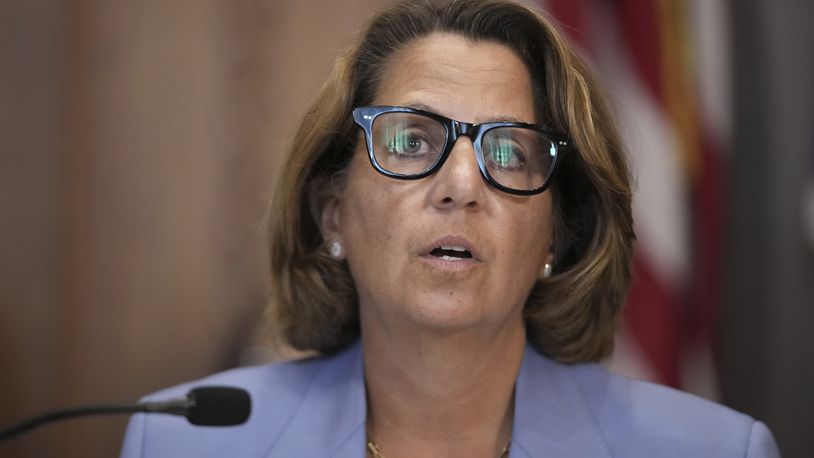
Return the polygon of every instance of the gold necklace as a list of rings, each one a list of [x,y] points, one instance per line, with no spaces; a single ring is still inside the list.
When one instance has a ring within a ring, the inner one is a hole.
[[[367,448],[370,452],[373,458],[386,458],[379,448],[375,441],[371,440],[367,442]],[[511,439],[501,450],[499,453],[498,458],[508,458],[511,443]]]

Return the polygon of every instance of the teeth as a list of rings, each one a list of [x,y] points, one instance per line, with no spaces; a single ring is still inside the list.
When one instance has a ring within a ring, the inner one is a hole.
[[[468,251],[466,249],[466,248],[459,246],[441,246],[440,248],[443,250],[462,252]]]
[[[453,261],[457,261],[462,260],[462,258],[445,255],[439,257],[443,260]]]

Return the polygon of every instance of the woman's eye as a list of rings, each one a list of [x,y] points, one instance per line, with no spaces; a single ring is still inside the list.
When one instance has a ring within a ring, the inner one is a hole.
[[[525,163],[523,152],[517,146],[510,142],[501,141],[490,144],[488,149],[489,161],[498,168],[509,171],[518,170],[522,168]]]
[[[420,154],[426,150],[426,142],[422,137],[412,132],[404,131],[395,135],[388,141],[387,148],[389,153],[397,155],[413,155]]]

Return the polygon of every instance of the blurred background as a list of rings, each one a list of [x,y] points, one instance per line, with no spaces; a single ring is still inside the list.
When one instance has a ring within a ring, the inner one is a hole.
[[[281,357],[263,332],[263,308],[267,291],[264,225],[270,193],[292,127],[326,77],[333,59],[375,9],[391,3],[384,0],[297,1],[249,0],[37,1],[1,0],[0,11],[0,428],[49,408],[86,403],[130,401],[159,388],[233,366]],[[545,8],[601,75],[619,114],[620,126],[629,145],[637,183],[635,211],[638,235],[634,285],[614,357],[606,363],[617,371],[675,386],[722,402],[767,422],[787,457],[803,457],[814,448],[814,151],[814,3],[799,0],[551,0],[528,3]],[[116,456],[127,418],[85,418],[49,426],[0,445],[0,456]]]

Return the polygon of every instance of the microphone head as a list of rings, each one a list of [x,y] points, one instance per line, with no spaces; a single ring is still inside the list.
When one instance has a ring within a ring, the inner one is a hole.
[[[192,390],[187,395],[191,406],[186,417],[191,424],[202,426],[229,426],[243,424],[251,414],[251,400],[248,392],[240,388],[212,386],[214,387],[199,387]]]

